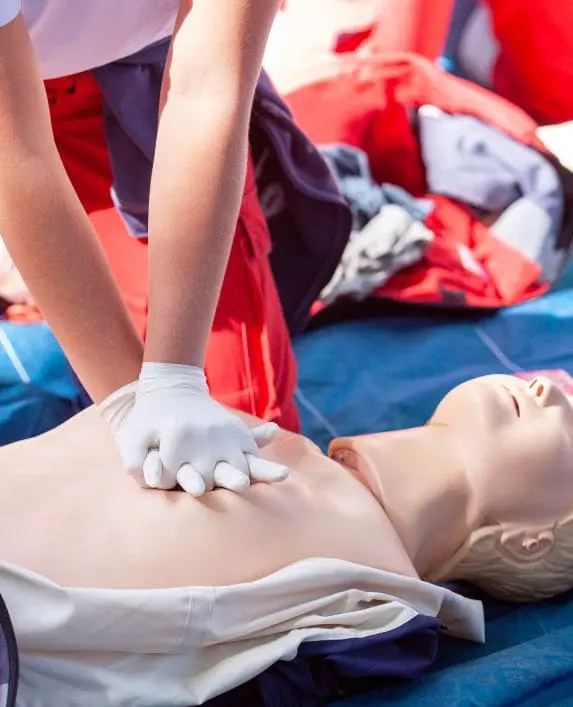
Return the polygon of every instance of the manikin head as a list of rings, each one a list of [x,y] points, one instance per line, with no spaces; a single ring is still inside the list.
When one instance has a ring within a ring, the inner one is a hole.
[[[446,426],[452,433],[452,443],[456,444],[477,506],[480,523],[450,560],[427,579],[435,581],[449,579],[470,581],[498,598],[516,601],[530,601],[551,597],[573,587],[573,407],[560,388],[547,378],[539,377],[529,382],[512,376],[494,375],[471,380],[455,388],[442,400],[428,424]]]
[[[469,380],[446,395],[425,427],[333,441],[329,453],[361,478],[383,505],[419,573],[430,581],[467,580],[500,598],[516,601],[531,601],[551,597],[573,587],[573,406],[557,385],[543,376],[530,381],[503,374]]]
[[[481,518],[481,525],[473,531],[449,562],[427,579],[453,579],[470,581],[495,596],[513,601],[531,601],[556,595],[573,587],[573,409],[569,400],[551,380],[540,377],[528,382],[515,377],[499,375],[473,379],[453,389],[440,403],[428,424],[446,426],[453,432]]]

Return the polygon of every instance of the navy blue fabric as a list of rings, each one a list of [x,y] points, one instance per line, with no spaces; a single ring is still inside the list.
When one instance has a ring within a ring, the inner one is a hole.
[[[319,330],[296,341],[296,350],[299,367],[299,402],[304,432],[325,448],[332,436],[389,430],[424,423],[446,391],[467,378],[495,372],[552,368],[563,368],[573,375],[573,266],[569,268],[554,291],[542,299],[511,308],[489,317],[450,318],[416,315],[413,309],[404,309],[401,314],[345,323]],[[478,645],[443,637],[435,667],[418,681],[400,686],[393,686],[337,703],[342,707],[510,707],[556,707],[573,705],[573,594],[546,602],[522,606],[498,602],[474,593],[486,602],[486,644]]]
[[[373,684],[389,684],[418,677],[435,661],[440,623],[437,619],[418,615],[401,627],[367,638],[312,642],[302,644],[296,657],[290,661],[281,661],[257,678],[233,691],[208,702],[209,707],[315,707],[323,707],[330,700],[363,691]]]
[[[291,335],[297,335],[303,331],[308,322],[310,309],[320,293],[330,280],[339,263],[350,236],[352,221],[351,211],[327,164],[319,152],[295,123],[287,106],[263,71],[255,94],[250,131],[250,144],[256,166],[258,192],[272,240],[270,260],[285,318]]]
[[[148,211],[151,176],[156,140],[162,79],[170,41],[166,39],[142,50],[130,57],[93,70],[93,74],[101,90],[104,100],[104,123],[114,181],[113,186],[114,200],[131,233],[138,237],[148,237]]]

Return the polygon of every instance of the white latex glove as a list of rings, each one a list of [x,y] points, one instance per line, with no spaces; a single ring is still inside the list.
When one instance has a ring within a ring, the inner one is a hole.
[[[266,423],[249,430],[241,420],[211,398],[203,371],[195,367],[171,364],[144,363],[139,381],[123,387],[107,398],[99,407],[102,417],[108,422],[127,472],[136,478],[141,485],[159,489],[173,489],[178,483],[186,492],[198,497],[218,486],[238,493],[249,487],[251,481],[280,482],[288,476],[288,467],[260,458],[258,449],[273,439],[279,428],[275,423]]]

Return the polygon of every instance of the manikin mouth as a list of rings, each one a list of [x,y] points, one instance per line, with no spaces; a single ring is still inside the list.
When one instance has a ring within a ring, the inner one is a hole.
[[[516,397],[507,387],[503,386],[504,388],[508,393],[512,401],[516,414],[518,418],[521,417],[521,411],[519,402]]]

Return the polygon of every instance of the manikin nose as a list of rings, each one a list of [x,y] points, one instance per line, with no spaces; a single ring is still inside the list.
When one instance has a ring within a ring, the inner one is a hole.
[[[529,394],[533,396],[540,407],[547,407],[553,405],[569,405],[568,401],[565,395],[559,387],[554,382],[547,378],[540,376],[532,380],[529,385],[528,390]]]

